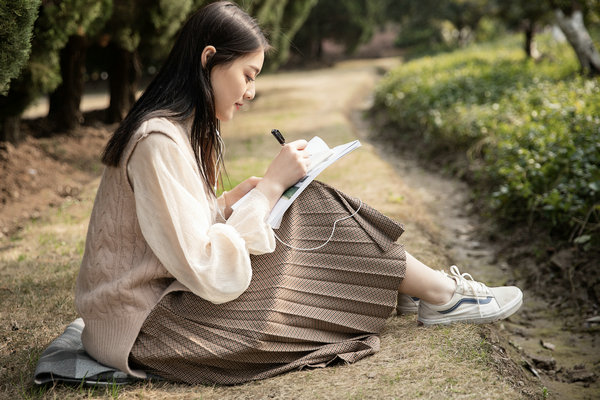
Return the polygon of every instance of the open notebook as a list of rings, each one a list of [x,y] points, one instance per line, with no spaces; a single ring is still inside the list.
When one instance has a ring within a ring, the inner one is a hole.
[[[305,177],[304,177],[291,187],[286,190],[271,211],[268,221],[271,226],[275,229],[279,228],[283,216],[289,207],[305,188],[325,169],[339,159],[357,148],[361,146],[360,140],[356,140],[331,148],[319,137],[315,135],[308,143],[306,149],[310,155],[309,168]],[[234,209],[245,200],[246,196],[238,201],[231,207]]]

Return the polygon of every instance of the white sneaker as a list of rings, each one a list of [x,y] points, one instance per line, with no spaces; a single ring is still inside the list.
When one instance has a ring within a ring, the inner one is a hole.
[[[418,322],[425,325],[442,324],[448,324],[456,322],[475,323],[488,323],[509,317],[521,307],[523,295],[519,288],[512,286],[489,288],[484,284],[473,280],[472,276],[467,273],[461,274],[456,266],[452,266],[447,276],[455,280],[457,285],[455,292],[451,300],[443,305],[434,305],[421,300],[418,309]]]
[[[399,293],[397,303],[397,314],[414,314],[418,312],[419,298],[417,297],[412,297],[408,295]]]

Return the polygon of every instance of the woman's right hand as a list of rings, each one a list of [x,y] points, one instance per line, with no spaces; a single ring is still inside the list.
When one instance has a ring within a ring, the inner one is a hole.
[[[309,154],[304,150],[308,142],[304,140],[298,140],[282,146],[281,150],[269,166],[262,180],[257,184],[256,188],[262,192],[269,200],[272,208],[281,196],[284,191],[306,175],[308,168]]]

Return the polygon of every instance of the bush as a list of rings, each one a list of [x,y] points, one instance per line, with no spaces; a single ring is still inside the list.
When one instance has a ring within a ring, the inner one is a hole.
[[[554,236],[563,239],[570,239],[589,247],[600,243],[598,229],[600,222],[600,80],[579,77],[577,59],[568,46],[552,42],[549,36],[539,45],[540,51],[551,56],[538,63],[527,59],[522,51],[520,38],[513,36],[491,44],[479,45],[432,57],[421,58],[407,63],[388,74],[377,88],[374,108],[394,127],[398,135],[419,135],[433,154],[467,160],[468,177],[474,181],[490,210],[504,220],[534,222],[549,229]]]
[[[10,0],[0,5],[0,17],[3,22],[0,28],[0,95],[5,97],[9,88],[11,79],[18,77],[23,66],[27,61],[31,48],[31,40],[34,22],[37,17],[40,0]]]

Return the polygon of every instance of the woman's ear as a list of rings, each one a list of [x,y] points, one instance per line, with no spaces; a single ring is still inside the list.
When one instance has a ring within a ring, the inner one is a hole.
[[[205,69],[209,59],[216,53],[216,48],[211,45],[207,45],[203,50],[201,55],[201,59],[202,67]]]

